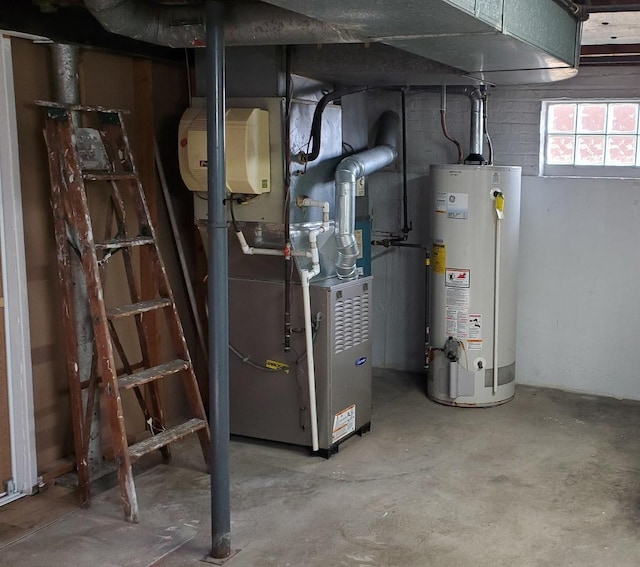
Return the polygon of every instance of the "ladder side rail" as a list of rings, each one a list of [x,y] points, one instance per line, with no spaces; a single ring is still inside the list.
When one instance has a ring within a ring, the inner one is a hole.
[[[78,491],[81,507],[89,507],[91,497],[90,488],[90,474],[88,460],[88,442],[90,435],[90,425],[83,420],[83,406],[78,361],[78,341],[74,322],[75,313],[72,295],[72,277],[70,247],[67,236],[67,229],[63,192],[64,182],[59,152],[54,151],[59,139],[54,119],[47,119],[43,133],[47,148],[51,189],[51,205],[53,214],[58,273],[58,278],[62,285],[62,316],[65,339],[66,364],[69,388],[76,466],[78,481]]]

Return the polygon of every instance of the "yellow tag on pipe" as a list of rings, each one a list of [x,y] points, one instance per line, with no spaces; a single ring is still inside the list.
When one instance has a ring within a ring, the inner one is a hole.
[[[495,204],[497,216],[500,220],[504,219],[504,195],[501,193],[497,194],[495,200],[496,206]]]

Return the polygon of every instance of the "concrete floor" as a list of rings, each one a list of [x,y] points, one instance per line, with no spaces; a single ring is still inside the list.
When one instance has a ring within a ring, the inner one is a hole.
[[[232,545],[241,551],[225,564],[231,567],[346,567],[619,566],[640,565],[640,403],[571,394],[550,390],[519,387],[514,401],[493,409],[456,409],[433,404],[424,397],[421,376],[377,370],[374,382],[374,415],[371,434],[346,441],[339,454],[329,460],[309,457],[306,450],[257,442],[234,440],[231,445],[232,487]],[[91,509],[77,511],[0,551],[0,566],[199,566],[210,546],[209,483],[195,439],[175,447],[173,464],[156,466],[135,477],[142,518],[138,526],[122,522],[117,492],[113,488],[95,498]]]

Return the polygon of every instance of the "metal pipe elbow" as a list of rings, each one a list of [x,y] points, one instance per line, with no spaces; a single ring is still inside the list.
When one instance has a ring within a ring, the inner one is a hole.
[[[336,272],[339,279],[354,279],[356,276],[356,263],[359,253],[358,245],[354,234],[343,234],[336,236],[338,243],[338,255],[336,263]]]

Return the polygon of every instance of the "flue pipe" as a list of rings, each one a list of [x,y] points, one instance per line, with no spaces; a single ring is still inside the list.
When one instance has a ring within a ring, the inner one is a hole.
[[[78,375],[81,382],[88,381],[91,375],[93,356],[94,333],[90,310],[86,277],[79,257],[75,254],[71,254],[71,265],[73,284],[73,303],[74,309],[77,347]],[[57,102],[64,104],[79,105],[81,101],[79,77],[79,48],[74,45],[54,43],[51,47],[54,95]],[[103,455],[100,431],[100,408],[98,403],[94,403],[92,408],[88,408],[89,401],[93,399],[88,389],[82,389],[81,395],[83,411],[91,415],[87,452],[89,475],[83,467],[78,467],[78,481],[81,495],[89,494],[90,477],[99,475],[103,462]],[[79,111],[72,111],[71,116],[74,129],[81,127],[81,116]],[[68,233],[73,246],[78,247],[78,234]],[[76,446],[77,455],[82,455],[82,446]],[[82,505],[88,505],[87,501]]]
[[[359,253],[357,242],[355,236],[355,201],[357,180],[365,176],[375,172],[393,163],[397,158],[397,142],[399,134],[399,117],[395,112],[387,111],[380,117],[378,134],[374,148],[347,157],[340,162],[335,173],[336,195],[336,233],[338,256],[336,263],[337,276],[342,279],[356,279],[356,260]]]
[[[470,144],[470,152],[465,161],[467,163],[486,163],[483,154],[484,126],[483,124],[484,116],[484,96],[482,92],[479,88],[472,88],[466,93],[470,100],[471,104]]]

